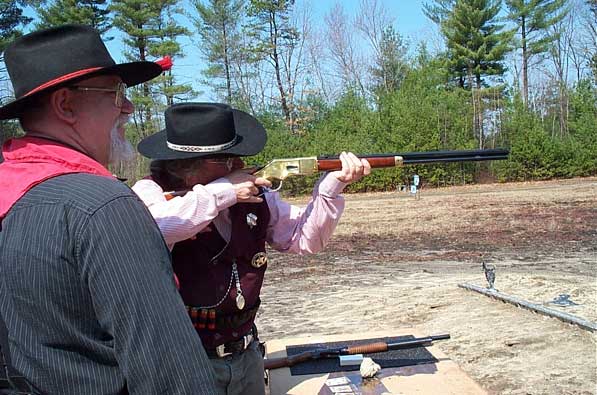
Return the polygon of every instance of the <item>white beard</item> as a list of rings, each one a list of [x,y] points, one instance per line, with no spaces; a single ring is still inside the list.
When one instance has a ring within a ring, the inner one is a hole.
[[[121,137],[118,128],[122,126],[128,122],[128,116],[120,118],[115,124],[111,131],[111,146],[109,158],[109,163],[113,165],[119,164],[120,162],[124,162],[133,160],[135,156],[135,150],[131,143],[124,137]]]

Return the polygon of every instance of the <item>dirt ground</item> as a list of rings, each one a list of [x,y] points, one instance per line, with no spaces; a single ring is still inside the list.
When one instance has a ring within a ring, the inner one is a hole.
[[[309,257],[270,252],[269,266],[262,295],[263,303],[257,320],[262,340],[314,335],[356,333],[412,328],[423,334],[451,333],[451,339],[437,344],[449,357],[491,394],[597,394],[597,335],[586,330],[458,287],[459,282],[487,286],[481,264],[482,260],[496,267],[495,286],[500,292],[597,322],[597,177],[559,181],[481,185],[422,190],[418,199],[404,192],[347,195],[345,212],[333,238],[324,252]],[[562,307],[548,302],[565,293],[577,306]],[[295,200],[295,204],[304,204],[305,200]]]

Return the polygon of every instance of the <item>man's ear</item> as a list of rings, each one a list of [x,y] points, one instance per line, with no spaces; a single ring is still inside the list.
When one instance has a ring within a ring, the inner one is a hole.
[[[67,88],[61,88],[51,93],[50,98],[50,107],[58,119],[72,125],[76,122],[76,118],[75,113],[73,108],[74,100],[74,95],[72,91]]]

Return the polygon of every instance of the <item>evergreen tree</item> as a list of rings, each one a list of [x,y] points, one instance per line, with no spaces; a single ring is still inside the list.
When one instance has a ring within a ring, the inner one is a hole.
[[[85,0],[81,1],[73,0],[54,0],[50,5],[44,4],[39,4],[35,7],[39,17],[39,22],[35,24],[37,28],[47,28],[70,23],[83,24],[92,26],[102,34],[106,32],[110,27],[109,11],[106,0]]]
[[[152,1],[148,2],[143,2],[136,0],[113,0],[110,7],[114,14],[114,26],[125,34],[124,43],[128,49],[125,54],[126,58],[131,61],[139,60],[143,61],[150,60],[149,49],[150,41],[159,35],[153,28],[155,21],[159,19],[161,2]],[[154,81],[149,81],[129,90],[129,95],[135,106],[135,125],[141,138],[150,134],[156,125],[152,125],[152,107],[155,107],[150,88]]]
[[[31,18],[26,17],[23,13],[23,9],[18,5],[22,3],[15,0],[0,0],[0,54],[2,54],[8,43],[9,43],[22,34],[21,30],[19,28],[20,26],[25,25],[31,22]]]
[[[507,19],[513,22],[517,26],[515,31],[519,33],[519,38],[516,42],[516,47],[521,49],[522,61],[522,68],[521,66],[523,89],[522,91],[524,104],[528,106],[529,87],[528,78],[528,71],[532,57],[547,52],[549,48],[550,43],[556,38],[553,33],[550,33],[549,28],[564,18],[568,10],[564,8],[565,0],[505,0],[508,10]]]
[[[481,89],[486,85],[483,77],[492,76],[502,76],[505,70],[503,63],[505,55],[509,48],[509,33],[502,30],[504,26],[497,23],[497,18],[501,4],[501,0],[457,0],[453,9],[441,25],[441,29],[446,38],[446,44],[449,55],[446,60],[448,71],[458,78],[459,84],[471,90],[474,116],[473,121],[473,129],[478,138],[480,148],[484,147],[484,104]]]
[[[245,0],[209,0],[208,5],[204,4],[201,0],[193,0],[192,4],[199,17],[191,17],[201,39],[200,48],[208,65],[207,69],[203,73],[207,79],[206,83],[212,87],[219,96],[224,96],[227,103],[232,103],[233,98],[233,60],[237,55],[240,45],[240,25]]]
[[[449,16],[442,25],[442,31],[446,38],[446,44],[453,61],[454,70],[462,71],[464,67],[468,78],[468,88],[475,87],[479,90],[483,85],[483,76],[503,75],[505,69],[503,62],[508,49],[508,34],[502,30],[504,26],[497,23],[497,16],[500,10],[500,0],[458,0]]]
[[[18,5],[26,5],[26,2],[20,2],[13,0],[0,0],[0,60],[1,64],[0,69],[0,105],[12,99],[13,94],[8,89],[8,79],[3,64],[3,52],[8,44],[22,34],[20,28],[31,22],[31,19],[23,15],[23,9]],[[19,134],[19,129],[15,121],[0,121],[0,145],[5,139]],[[0,163],[2,160],[1,153],[0,155]]]
[[[441,26],[444,21],[448,18],[452,11],[455,5],[456,0],[434,0],[434,3],[423,3],[423,13],[431,20],[438,25]]]
[[[150,42],[148,49],[149,54],[153,57],[162,57],[169,56],[170,58],[183,57],[181,47],[177,39],[181,36],[186,36],[190,35],[189,30],[182,26],[178,25],[173,17],[176,14],[181,14],[182,10],[175,5],[175,1],[170,4],[164,3],[164,8],[156,22],[157,38]],[[187,84],[177,84],[171,70],[167,70],[159,77],[154,80],[157,91],[164,96],[167,106],[174,104],[175,99],[181,100],[185,100],[195,95],[191,85]]]
[[[178,0],[152,0],[148,1],[130,0],[113,0],[111,6],[114,13],[114,25],[125,34],[124,42],[128,49],[125,55],[128,60],[152,60],[167,53],[172,56],[180,55],[180,47],[176,41],[177,37],[187,33],[186,29],[178,25],[172,15],[181,12],[177,7]],[[175,94],[179,94],[179,89],[172,79],[172,75],[168,73],[165,77],[152,80],[131,89],[131,98],[136,107],[135,120],[139,137],[147,136],[160,128],[160,115],[163,109],[163,105],[159,98],[158,94],[165,94],[167,103],[171,103]],[[179,88],[184,92],[188,92],[190,87]],[[159,117],[154,120],[156,113]]]
[[[434,0],[434,3],[423,3],[423,13],[432,21],[438,25],[441,30],[446,22],[453,12],[457,0]],[[442,59],[443,68],[448,72],[448,75],[453,76],[457,82],[459,87],[464,88],[466,76],[466,64],[459,58],[453,56],[447,50]]]
[[[404,55],[407,49],[399,33],[398,33],[390,26],[383,31],[380,43],[380,53],[376,60],[376,64],[371,69],[372,76],[374,81],[374,91],[379,95],[397,90],[405,76],[408,69],[407,65],[404,59]]]

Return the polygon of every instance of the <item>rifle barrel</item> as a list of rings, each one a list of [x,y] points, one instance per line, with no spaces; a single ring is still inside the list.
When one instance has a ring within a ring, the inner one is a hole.
[[[494,155],[490,156],[456,156],[440,158],[405,158],[404,156],[403,163],[405,165],[415,164],[432,163],[444,163],[451,162],[474,161],[499,160],[504,160],[508,159],[508,155]]]
[[[434,158],[465,157],[471,158],[472,157],[483,157],[504,156],[508,156],[509,152],[507,149],[498,148],[498,149],[465,150],[434,151],[420,152],[413,152],[398,154],[402,156],[406,159],[419,159]]]
[[[369,158],[378,157],[401,156],[405,159],[430,159],[437,158],[460,157],[481,157],[504,156],[508,156],[510,150],[499,148],[495,149],[465,150],[450,150],[436,151],[414,152],[401,153],[367,154],[358,155],[356,156]],[[338,159],[339,155],[324,155],[317,158],[319,159]]]
[[[481,150],[434,151],[401,153],[381,154],[368,154],[358,155],[359,158],[367,159],[373,168],[393,167],[403,165],[410,165],[430,163],[440,163],[470,161],[503,160],[508,159],[509,151],[505,149],[484,149]],[[318,171],[326,171],[337,170],[341,168],[341,163],[338,156],[325,155],[317,158]]]

